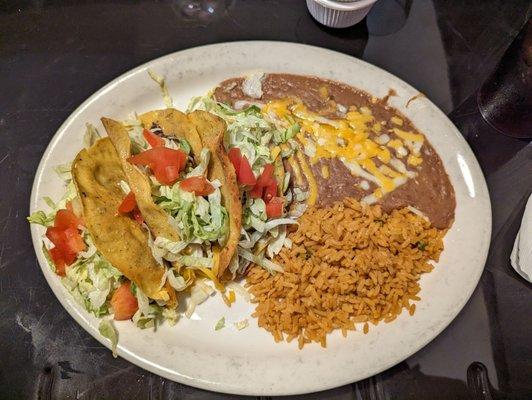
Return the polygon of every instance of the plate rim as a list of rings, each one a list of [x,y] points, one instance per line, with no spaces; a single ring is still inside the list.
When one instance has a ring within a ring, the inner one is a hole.
[[[374,370],[356,378],[339,379],[329,384],[316,384],[309,388],[292,391],[283,391],[269,390],[264,388],[251,391],[231,385],[196,379],[192,376],[174,373],[150,361],[139,357],[119,344],[117,350],[118,355],[138,366],[164,378],[198,388],[224,393],[247,395],[294,395],[327,390],[362,380],[388,369],[412,356],[440,335],[455,319],[469,301],[478,284],[485,267],[491,240],[492,224],[492,209],[488,188],[484,174],[476,157],[468,143],[458,129],[442,110],[426,97],[426,101],[438,118],[445,120],[449,125],[449,133],[459,141],[461,148],[468,152],[478,177],[475,181],[480,194],[479,199],[484,202],[488,228],[484,237],[480,241],[483,255],[479,257],[484,267],[478,269],[469,290],[448,318],[426,339],[416,343],[406,355],[383,364],[382,368]],[[312,51],[326,52],[335,57],[341,57],[350,62],[372,69],[385,78],[400,84],[408,90],[421,92],[400,78],[387,71],[364,60],[338,51],[316,46],[294,42],[265,40],[239,41],[223,42],[192,47],[166,54],[148,61],[123,73],[109,82],[85,99],[67,118],[55,132],[40,159],[32,185],[30,200],[30,213],[35,211],[38,202],[37,189],[44,175],[46,165],[53,149],[59,141],[62,134],[87,106],[98,100],[100,96],[128,78],[158,62],[191,52],[226,46],[255,45],[289,45],[308,48]],[[49,268],[41,253],[41,237],[36,226],[31,225],[31,235],[36,257],[48,285],[61,305],[79,325],[100,343],[109,349],[111,348],[109,341],[103,337],[79,311],[70,298],[65,297],[52,283],[55,276],[44,274],[44,268]]]

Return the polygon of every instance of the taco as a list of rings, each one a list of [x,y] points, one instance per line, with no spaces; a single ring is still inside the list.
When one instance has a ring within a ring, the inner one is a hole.
[[[175,307],[177,303],[174,289],[167,284],[163,286],[165,270],[154,258],[148,246],[148,234],[139,224],[129,217],[117,212],[124,195],[119,185],[126,177],[118,155],[109,138],[99,139],[90,149],[83,149],[74,160],[72,167],[72,175],[78,194],[83,219],[98,251],[116,268],[127,278],[136,284],[149,298],[165,303],[170,307]]]
[[[119,122],[102,117],[102,122],[120,157],[126,176],[126,180],[135,196],[139,210],[154,237],[162,258],[172,263],[177,273],[189,277],[199,271],[210,278],[220,278],[229,265],[235,253],[240,234],[241,205],[235,173],[222,145],[225,128],[224,121],[197,113],[188,115],[173,109],[147,112],[139,116],[137,129],[142,129],[143,140],[135,145],[127,128]],[[165,160],[179,154],[184,154],[184,161],[180,164],[178,173],[170,177],[159,171],[171,169],[173,165],[159,164]],[[153,152],[155,160],[143,162],[142,157],[149,157]],[[136,154],[132,154],[132,149],[137,149]],[[198,209],[202,215],[198,220]]]

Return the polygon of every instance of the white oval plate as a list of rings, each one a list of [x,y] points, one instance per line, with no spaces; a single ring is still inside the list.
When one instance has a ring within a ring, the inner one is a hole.
[[[204,94],[224,79],[245,74],[253,70],[314,75],[346,83],[382,98],[392,88],[398,95],[390,98],[390,103],[408,117],[428,138],[440,155],[456,192],[457,204],[455,222],[445,239],[445,249],[435,271],[421,277],[422,290],[415,315],[411,317],[405,312],[392,324],[380,324],[365,335],[360,330],[348,334],[347,339],[336,333],[329,337],[327,350],[314,343],[299,351],[296,343],[275,343],[267,332],[257,327],[255,319],[249,317],[252,307],[241,299],[229,310],[217,295],[199,307],[192,320],[182,319],[174,328],[164,325],[156,331],[136,329],[130,321],[116,323],[120,335],[118,354],[141,367],[172,380],[193,386],[220,392],[260,395],[284,395],[318,391],[357,381],[382,371],[412,355],[440,333],[453,319],[466,303],[478,282],[486,259],[491,230],[491,209],[486,184],[476,159],[460,133],[442,112],[425,97],[421,96],[407,104],[419,92],[391,74],[355,58],[328,50],[299,44],[263,41],[226,43],[195,48],[168,55],[143,65],[117,78],[90,97],[65,122],[56,133],[44,154],[36,174],[31,199],[31,211],[44,208],[43,195],[57,199],[63,194],[63,185],[52,170],[55,165],[71,161],[82,147],[82,138],[86,123],[90,122],[104,132],[100,122],[101,115],[124,120],[131,111],[141,112],[164,107],[159,89],[146,73],[149,68],[164,76],[176,107],[184,109],[192,96]],[[110,343],[98,334],[98,321],[75,302],[49,267],[41,251],[42,228],[32,226],[31,231],[36,254],[47,281],[60,302],[78,323],[106,347]],[[251,326],[239,332],[232,323],[248,318]],[[226,328],[214,331],[215,324],[223,315],[226,319]]]

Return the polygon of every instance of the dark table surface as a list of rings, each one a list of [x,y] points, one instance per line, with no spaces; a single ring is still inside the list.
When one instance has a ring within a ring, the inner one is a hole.
[[[322,27],[310,17],[302,0],[268,1],[235,0],[189,1],[182,0],[164,1],[0,1],[0,399],[212,399],[241,397],[207,392],[171,382],[143,370],[122,359],[113,359],[110,352],[79,327],[60,305],[46,283],[35,258],[26,221],[31,186],[40,157],[57,128],[80,103],[108,81],[142,63],[171,52],[209,43],[240,40],[261,39],[300,42],[333,49],[368,61],[387,70],[419,89],[447,113],[468,141],[479,160],[489,185],[493,209],[493,236],[489,258],[478,287],[460,314],[442,334],[409,359],[370,379],[333,390],[290,399],[532,399],[532,288],[511,269],[508,259],[528,195],[532,189],[532,144],[528,141],[509,138],[491,129],[478,112],[476,93],[528,19],[531,11],[528,0],[380,0],[366,19],[356,26],[338,31]]]

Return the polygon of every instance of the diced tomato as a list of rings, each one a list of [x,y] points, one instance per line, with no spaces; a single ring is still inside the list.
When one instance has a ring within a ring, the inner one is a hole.
[[[229,150],[228,156],[235,169],[236,173],[238,182],[243,185],[252,186],[256,184],[257,180],[251,168],[251,166],[246,156],[242,156],[240,149],[234,147]]]
[[[54,227],[49,227],[46,232],[46,235],[49,240],[65,254],[75,254],[75,255],[81,251],[85,250],[86,246],[77,228],[70,227],[65,229]]]
[[[136,202],[135,196],[133,192],[130,192],[123,200],[121,204],[120,204],[118,208],[118,212],[125,214],[130,213],[130,215],[137,223],[142,224],[144,220]]]
[[[166,166],[156,167],[153,171],[156,178],[159,182],[165,185],[170,185],[174,183],[179,177],[180,170],[181,170],[179,166],[173,165],[168,165]]]
[[[271,178],[264,190],[263,198],[266,203],[270,202],[277,194],[277,183],[275,179]]]
[[[75,261],[77,257],[77,253],[70,252],[66,252],[64,248],[56,246],[49,250],[50,257],[51,257],[56,269],[56,273],[61,276],[64,276],[66,272],[66,266],[70,265]]]
[[[136,202],[135,196],[133,192],[129,192],[118,207],[118,212],[121,213],[128,213],[134,210],[137,205]]]
[[[85,243],[78,229],[79,225],[83,225],[83,221],[74,214],[72,204],[68,202],[65,209],[58,210],[54,220],[54,226],[47,228],[46,237],[54,244],[53,248],[48,251],[56,267],[56,273],[64,277],[65,273],[65,268],[76,260],[78,253],[86,249]]]
[[[147,129],[143,129],[143,135],[146,140],[150,145],[152,148],[164,146],[165,142],[164,143],[164,139]]]
[[[66,263],[65,258],[62,252],[56,247],[53,248],[48,251],[55,266],[56,272],[57,274],[61,276],[65,276],[66,272]]]
[[[270,182],[273,178],[273,169],[274,169],[272,164],[265,164],[263,171],[257,180],[257,182],[249,193],[251,198],[262,198],[264,191]]]
[[[169,185],[173,183],[178,179],[180,171],[185,167],[187,157],[186,153],[181,150],[171,149],[164,147],[154,147],[129,158],[128,161],[136,165],[143,165],[151,168],[157,180],[165,185]]]
[[[249,193],[250,197],[255,199],[260,198],[262,198],[263,194],[263,189],[265,188],[258,183],[249,191]]]
[[[77,255],[80,252],[86,250],[86,246],[84,241],[77,228],[68,228],[63,231],[63,233],[65,240],[65,249],[67,253],[73,253]]]
[[[180,187],[185,191],[194,192],[196,196],[205,196],[210,194],[214,192],[214,188],[207,180],[204,176],[195,176],[184,179],[180,183]]]
[[[75,253],[67,252],[63,252],[62,249],[55,247],[53,248],[56,249],[57,253],[60,254],[60,258],[62,259],[65,264],[65,268],[70,265],[76,260],[77,256],[77,254]]]
[[[54,226],[61,229],[65,229],[70,227],[72,228],[76,228],[80,225],[82,225],[81,221],[73,212],[66,209],[60,209],[56,214],[54,221]]]
[[[266,211],[268,218],[277,218],[281,216],[283,212],[283,208],[284,200],[282,197],[273,197],[270,202],[269,201],[266,205]]]
[[[66,209],[71,212],[77,217],[78,221],[78,225],[85,226],[85,224],[83,218],[78,216],[77,215],[74,211],[74,209],[71,201],[67,201],[69,202],[66,202]]]
[[[273,177],[273,172],[274,168],[272,164],[266,164],[261,174],[257,180],[257,184],[263,186],[261,187],[266,187],[272,179]]]
[[[240,184],[245,185],[252,186],[256,184],[257,180],[252,170],[248,160],[246,156],[243,156],[241,160],[240,167],[238,174],[238,180]]]
[[[229,150],[228,155],[229,158],[235,170],[237,176],[237,178],[239,173],[242,156],[239,148],[234,147]]]
[[[58,244],[62,243],[62,235],[63,229],[55,227],[48,227],[46,231],[46,236],[53,244],[57,246]]]
[[[114,292],[110,301],[114,311],[114,320],[126,320],[131,319],[138,309],[138,302],[136,298],[133,294],[131,290],[131,284],[129,281],[122,283],[120,287]]]
[[[133,219],[141,226],[144,221],[143,217],[138,207],[135,207],[132,212]]]

